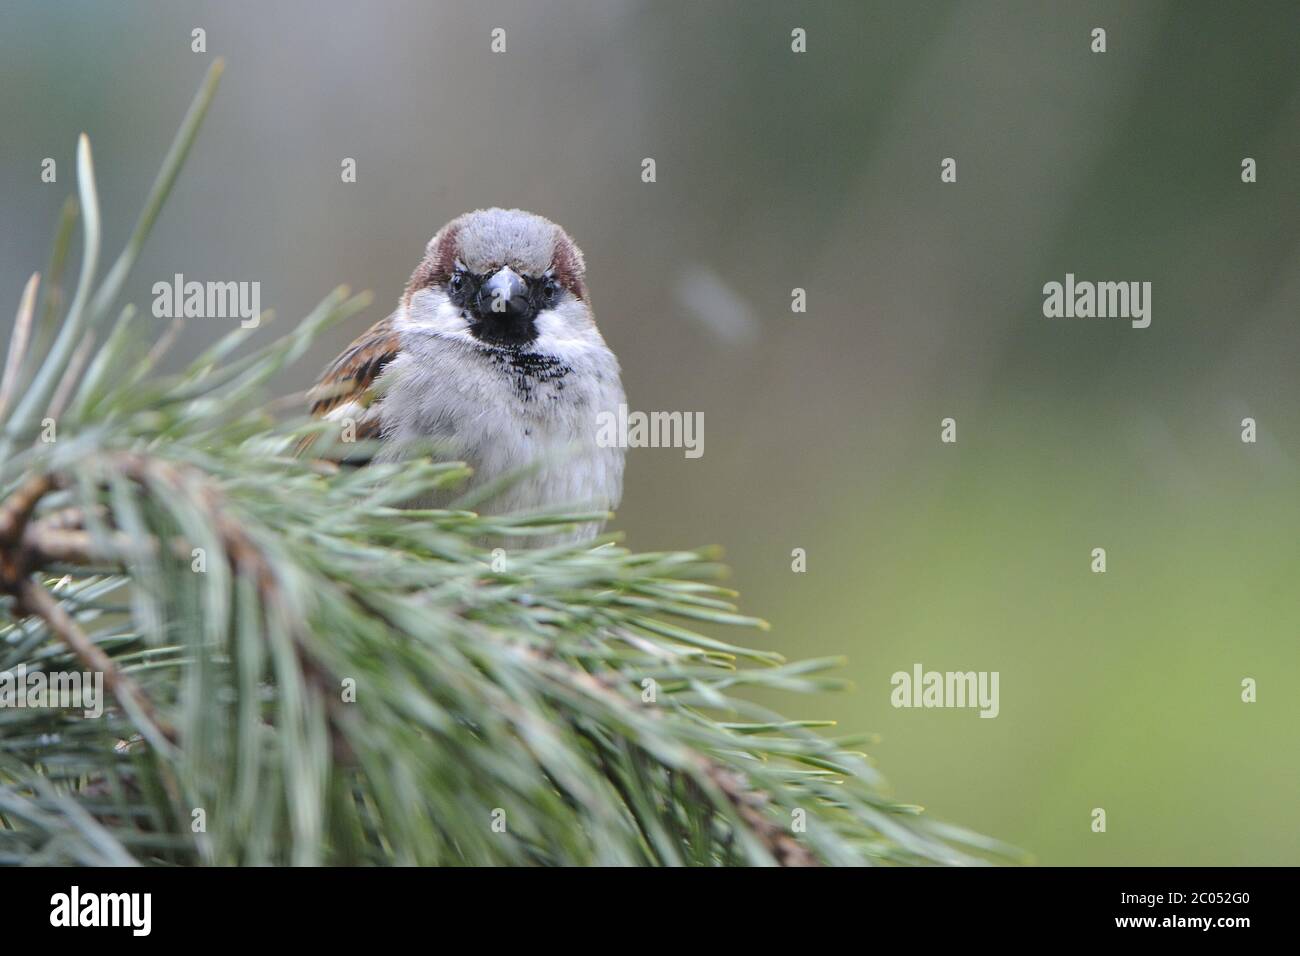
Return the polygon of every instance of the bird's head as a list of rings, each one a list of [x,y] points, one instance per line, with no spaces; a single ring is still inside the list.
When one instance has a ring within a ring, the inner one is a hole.
[[[409,322],[438,334],[469,340],[484,347],[525,351],[550,351],[549,346],[596,333],[588,301],[583,254],[560,226],[543,217],[522,210],[493,208],[467,213],[449,222],[432,238],[406,289],[402,302]]]

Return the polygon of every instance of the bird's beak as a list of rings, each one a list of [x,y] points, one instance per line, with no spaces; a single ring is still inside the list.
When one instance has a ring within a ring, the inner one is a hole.
[[[516,318],[526,315],[530,309],[530,304],[527,285],[521,276],[508,267],[503,267],[481,285],[478,297],[478,314],[484,318]]]

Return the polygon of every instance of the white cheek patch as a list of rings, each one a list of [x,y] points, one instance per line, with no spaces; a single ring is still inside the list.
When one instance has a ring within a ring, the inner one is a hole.
[[[398,321],[399,328],[411,331],[429,331],[448,336],[468,335],[469,324],[460,310],[440,291],[422,290],[412,295],[407,308]]]
[[[609,355],[608,350],[585,309],[580,303],[565,302],[553,309],[540,311],[534,321],[538,336],[530,348],[537,353],[550,356],[578,368],[586,368],[592,361],[604,369],[604,356]]]
[[[552,309],[545,309],[538,312],[534,321],[534,326],[538,334],[539,340],[550,341],[559,341],[568,337],[566,324]]]
[[[533,321],[537,336],[530,348],[535,352],[564,360],[570,360],[574,354],[582,351],[583,343],[575,337],[571,324],[565,321],[555,310],[547,309],[539,312]]]
[[[595,337],[594,328],[584,307],[579,304],[570,302],[563,302],[552,309],[543,309],[537,315],[534,322],[538,335],[538,341],[558,345],[576,347],[591,343]]]

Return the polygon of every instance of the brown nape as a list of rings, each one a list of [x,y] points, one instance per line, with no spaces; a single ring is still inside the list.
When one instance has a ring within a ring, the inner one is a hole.
[[[587,295],[584,278],[584,265],[582,256],[565,233],[558,230],[553,255],[554,277],[563,287],[580,300],[586,301]]]
[[[414,292],[435,284],[445,283],[452,274],[457,254],[457,240],[460,226],[454,223],[446,226],[430,245],[431,247],[416,268],[409,280],[403,294],[403,303],[408,302]]]

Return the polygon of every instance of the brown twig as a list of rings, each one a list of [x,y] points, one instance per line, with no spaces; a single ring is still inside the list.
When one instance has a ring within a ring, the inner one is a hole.
[[[283,620],[304,678],[320,694],[325,706],[333,756],[342,763],[351,763],[356,757],[342,726],[348,710],[335,690],[339,684],[312,651],[301,621],[286,613],[280,580],[261,549],[232,513],[219,489],[203,473],[188,469],[181,469],[156,459],[133,456],[132,469],[141,468],[180,491],[191,487],[206,510],[236,573],[242,571],[253,579],[262,593],[266,613],[279,613]]]
[[[780,866],[797,867],[821,866],[819,859],[792,835],[778,825],[762,811],[769,801],[765,792],[753,789],[742,774],[732,770],[703,755],[697,755],[693,767],[697,780],[706,781],[722,794],[754,836],[761,842]],[[554,655],[535,648],[523,648],[523,653],[552,667],[562,667],[570,681],[604,697],[611,704],[621,707],[627,706],[627,698],[619,690],[617,676],[590,673],[558,660]],[[651,709],[649,714],[657,719],[662,714]]]
[[[105,684],[122,705],[138,710],[168,741],[175,742],[176,732],[159,718],[152,702],[143,692],[81,629],[71,615],[31,576],[42,564],[58,561],[84,563],[115,558],[116,554],[99,547],[87,532],[31,521],[32,515],[43,497],[65,483],[60,476],[46,473],[29,476],[0,507],[0,589],[15,596],[18,613],[36,616],[91,670],[103,674]],[[59,523],[68,520],[66,511],[57,513]],[[118,544],[130,544],[123,539]]]
[[[178,739],[175,730],[160,719],[152,702],[129,676],[122,672],[106,654],[92,641],[48,591],[29,577],[23,577],[14,590],[21,612],[39,617],[54,634],[91,670],[103,674],[105,685],[124,706],[134,706],[170,742],[175,743]]]
[[[768,801],[765,793],[751,789],[742,775],[704,759],[701,767],[702,771],[727,798],[733,807],[781,866],[796,867],[819,866],[821,862],[805,847],[762,812]]]
[[[36,474],[31,476],[18,486],[6,501],[0,505],[0,546],[12,545],[19,541],[36,506],[43,497],[60,486],[59,480],[51,474]]]
[[[153,542],[133,539],[121,532],[112,533],[107,542],[102,542],[89,532],[78,528],[63,528],[43,520],[30,524],[23,536],[22,547],[30,567],[39,568],[55,563],[76,565],[95,564],[123,564],[125,555],[152,548]]]

